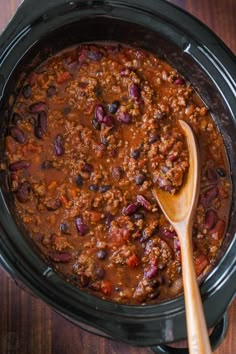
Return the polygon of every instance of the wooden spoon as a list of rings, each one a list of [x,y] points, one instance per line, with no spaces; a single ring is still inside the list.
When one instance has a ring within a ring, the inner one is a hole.
[[[184,184],[177,193],[173,195],[158,188],[153,189],[153,193],[159,204],[164,214],[174,228],[179,238],[181,250],[182,268],[183,281],[186,315],[189,350],[191,354],[207,354],[212,353],[202,303],[199,289],[193,260],[192,239],[192,226],[199,195],[200,181],[199,154],[197,142],[193,132],[189,125],[184,121],[178,120],[185,133],[187,140],[189,155],[189,169]]]

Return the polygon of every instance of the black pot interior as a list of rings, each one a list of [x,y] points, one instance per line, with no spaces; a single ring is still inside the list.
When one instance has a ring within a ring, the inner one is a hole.
[[[11,114],[14,101],[29,73],[50,55],[70,46],[85,42],[106,41],[118,42],[145,49],[168,61],[192,84],[209,108],[220,131],[223,136],[229,159],[232,175],[232,183],[236,186],[236,174],[234,170],[236,163],[236,119],[232,109],[236,110],[236,100],[229,85],[224,77],[224,68],[216,65],[212,59],[210,52],[188,33],[182,31],[181,26],[162,17],[157,17],[155,21],[139,12],[130,14],[128,10],[118,9],[116,14],[106,14],[102,10],[84,14],[77,22],[75,14],[66,14],[60,17],[53,17],[47,21],[39,21],[33,25],[30,32],[10,49],[7,60],[0,67],[0,72],[5,78],[4,94],[0,107],[1,120],[0,125],[0,159],[5,163],[4,152],[4,137],[7,132],[7,127],[11,121]],[[6,172],[1,171],[1,189],[0,198],[2,253],[15,273],[37,294],[60,311],[69,317],[95,327],[117,338],[133,344],[144,345],[152,345],[156,343],[167,342],[182,338],[186,335],[183,301],[182,297],[154,306],[142,307],[142,316],[138,306],[131,307],[112,304],[85,294],[69,285],[45,264],[30,241],[26,231],[16,217],[12,196],[10,196]],[[213,306],[208,300],[224,283],[217,280],[230,273],[236,261],[232,248],[235,247],[236,212],[234,202],[232,202],[231,215],[227,233],[218,262],[213,272],[204,281],[202,285],[202,293],[207,306]],[[213,314],[207,310],[207,321],[210,327],[216,322],[225,310],[232,295],[230,293],[220,310]],[[171,317],[174,324],[170,335],[163,328],[167,314]],[[98,313],[93,312],[95,305]],[[120,323],[119,330],[116,321]],[[117,317],[112,320],[111,315]],[[177,325],[184,322],[183,326]]]

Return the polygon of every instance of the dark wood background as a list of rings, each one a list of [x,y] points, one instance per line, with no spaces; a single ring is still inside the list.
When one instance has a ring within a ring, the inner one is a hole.
[[[123,344],[104,339],[88,333],[71,324],[58,315],[41,301],[33,297],[26,292],[21,290],[12,279],[10,279],[4,271],[0,269],[0,307],[1,311],[0,320],[0,354],[119,354],[123,353],[128,354],[150,354],[151,350],[147,348],[136,348]],[[236,55],[236,22],[235,18],[236,10],[236,0],[172,0],[171,2],[185,9],[197,17],[210,27],[232,50]],[[215,351],[215,354],[236,354],[236,299],[229,308],[229,329],[226,338],[219,348]],[[0,33],[14,13],[21,0],[0,0]]]

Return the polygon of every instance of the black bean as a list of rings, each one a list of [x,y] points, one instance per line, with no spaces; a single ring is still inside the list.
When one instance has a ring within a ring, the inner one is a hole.
[[[158,288],[156,289],[155,290],[155,291],[150,294],[149,297],[150,299],[154,299],[160,296],[160,289]]]
[[[108,146],[109,144],[109,143],[108,139],[104,136],[102,134],[101,138],[101,142],[104,146]]]
[[[153,289],[158,288],[160,285],[160,281],[157,279],[152,279],[152,281],[151,279],[149,283]]]
[[[23,93],[24,98],[28,99],[29,98],[32,96],[32,90],[31,86],[27,84],[27,85],[24,86],[22,90],[22,95]]]
[[[93,119],[92,122],[92,126],[93,124],[94,129],[99,130],[101,130],[101,124],[97,119]]]
[[[117,117],[117,119],[121,122],[125,124],[128,124],[132,122],[132,117],[129,113],[125,112],[120,112]]]
[[[142,185],[146,179],[147,178],[143,175],[138,175],[134,177],[135,183],[137,185]]]
[[[83,222],[83,218],[81,217],[77,217],[75,221],[77,230],[80,235],[82,236],[86,235],[89,231],[88,225],[87,225]]]
[[[32,104],[30,107],[30,111],[33,113],[38,113],[44,111],[48,110],[47,109],[47,106],[45,102],[39,102]]]
[[[112,186],[110,185],[101,185],[99,188],[99,192],[104,193],[112,188]]]
[[[65,223],[61,223],[60,227],[60,231],[64,234],[70,234],[68,224],[64,222]]]
[[[119,166],[115,166],[117,167],[114,167],[112,171],[112,175],[115,179],[119,181],[121,178],[123,174],[123,169]]]
[[[43,169],[49,169],[53,168],[53,162],[49,160],[46,160],[42,162],[41,167]]]
[[[108,109],[110,113],[115,114],[117,111],[120,105],[120,102],[116,100],[114,101],[110,104],[108,105]]]
[[[31,191],[31,186],[29,182],[26,181],[20,184],[18,189],[16,193],[16,196],[19,202],[24,203],[29,200]]]
[[[151,144],[152,144],[160,140],[160,136],[159,134],[155,132],[155,133],[150,134],[149,138],[148,139],[148,143]]]
[[[226,176],[226,172],[224,168],[220,167],[216,169],[217,172],[220,177],[225,177]]]
[[[75,177],[75,182],[78,187],[81,187],[82,186],[84,181],[82,176],[79,174]]]
[[[63,109],[63,114],[67,116],[71,111],[71,108],[69,106],[65,106]]]
[[[102,249],[98,251],[97,254],[98,259],[103,260],[107,257],[108,253],[106,249]]]
[[[100,267],[97,267],[95,271],[97,279],[101,279],[100,280],[104,278],[105,276],[105,272],[104,268]]]
[[[145,219],[144,218],[144,214],[142,213],[135,213],[133,216],[133,219],[136,221]]]
[[[10,134],[18,143],[23,144],[26,142],[26,138],[25,134],[23,130],[17,127],[12,127],[10,130]]]
[[[99,190],[99,186],[95,184],[92,184],[88,186],[89,190],[94,191],[92,192],[97,192]]]
[[[135,159],[138,159],[140,156],[140,150],[138,149],[134,150],[132,150],[130,154],[131,157]]]
[[[13,113],[12,119],[12,123],[15,125],[17,125],[24,119],[17,113]]]
[[[49,97],[49,98],[55,95],[56,93],[56,87],[54,86],[49,86],[49,88],[47,90],[47,97]]]
[[[28,168],[30,166],[30,162],[25,160],[21,160],[10,164],[9,167],[10,171],[14,172],[20,170]]]

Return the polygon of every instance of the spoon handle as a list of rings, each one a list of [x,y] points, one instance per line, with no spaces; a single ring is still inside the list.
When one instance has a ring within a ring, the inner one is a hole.
[[[191,232],[187,226],[186,231],[181,235],[180,240],[181,247],[182,267],[183,279],[184,291],[185,305],[187,321],[187,326],[188,340],[189,350],[190,354],[208,354],[212,353],[211,349],[205,317],[201,298],[194,265],[192,253],[192,237],[189,233]]]

